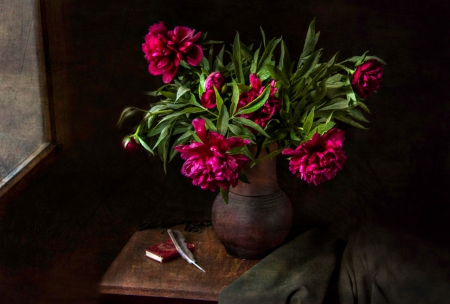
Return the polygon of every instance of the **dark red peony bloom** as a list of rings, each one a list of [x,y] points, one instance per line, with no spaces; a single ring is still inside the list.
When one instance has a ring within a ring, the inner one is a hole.
[[[317,133],[313,135],[312,139],[305,143],[299,145],[295,150],[290,148],[284,149],[282,152],[283,155],[291,156],[289,164],[291,172],[310,184],[312,183],[316,185],[335,177],[336,173],[342,170],[346,158],[344,150],[342,148],[345,137],[345,131],[334,128],[321,136]]]
[[[122,143],[122,147],[123,145],[124,150],[130,153],[135,153],[139,151],[141,147],[140,148],[140,144],[137,143],[134,138],[132,138],[127,141],[128,140],[124,140]]]
[[[280,111],[282,103],[275,95],[277,89],[275,86],[275,81],[270,82],[270,95],[267,101],[261,108],[256,111],[252,113],[246,114],[242,114],[241,116],[250,120],[251,120],[263,128],[272,117],[272,116]],[[263,87],[261,81],[256,74],[250,74],[250,83],[251,87],[249,91],[240,94],[237,109],[244,107],[255,99],[264,91],[265,87]]]
[[[362,64],[357,67],[353,75],[352,74],[351,84],[355,93],[361,97],[366,98],[374,92],[380,87],[382,79],[382,74],[384,69],[384,65],[380,62],[374,59],[369,59]]]
[[[244,146],[250,143],[250,140],[245,140],[238,137],[233,137],[227,138],[215,132],[206,132],[205,123],[203,119],[195,118],[192,123],[198,136],[203,142],[193,142],[189,145],[184,145],[176,146],[175,150],[181,153],[181,158],[186,160],[181,169],[181,173],[187,177],[192,178],[192,183],[201,187],[201,189],[214,191],[219,187],[225,190],[229,186],[236,186],[238,183],[238,177],[243,165],[251,160],[247,156],[240,154],[226,154],[230,149]]]
[[[149,72],[153,75],[158,75],[162,74],[164,83],[170,83],[177,72],[181,60],[186,61],[189,65],[196,66],[202,61],[203,53],[201,46],[194,43],[201,37],[201,31],[194,35],[195,30],[182,26],[178,26],[172,31],[167,30],[163,22],[150,26],[149,32],[145,37],[145,41],[142,46],[143,51],[146,59],[149,63]]]

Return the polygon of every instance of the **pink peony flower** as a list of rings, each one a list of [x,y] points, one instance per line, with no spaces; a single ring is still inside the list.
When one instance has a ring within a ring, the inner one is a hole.
[[[135,153],[139,151],[140,149],[140,144],[137,143],[134,138],[132,138],[128,141],[124,140],[122,143],[124,150],[130,153]]]
[[[282,103],[275,95],[277,89],[275,86],[275,81],[270,82],[270,94],[268,99],[264,105],[259,109],[253,113],[245,114],[240,115],[247,119],[251,120],[263,128],[271,118],[275,114],[280,111]],[[249,91],[240,94],[237,109],[244,107],[258,97],[262,93],[265,88],[262,85],[261,81],[256,74],[250,74],[250,83],[251,87]]]
[[[172,31],[168,31],[163,22],[150,26],[149,32],[145,37],[145,41],[142,46],[143,51],[146,59],[149,63],[149,72],[153,75],[158,75],[162,74],[164,83],[170,83],[177,72],[181,60],[186,61],[189,65],[196,66],[202,61],[203,53],[201,46],[194,43],[201,37],[201,31],[194,35],[195,30],[182,26],[178,26]]]
[[[186,160],[181,169],[181,173],[187,177],[192,178],[192,183],[201,187],[201,189],[214,191],[219,187],[225,190],[230,185],[234,187],[238,184],[238,177],[243,165],[251,160],[247,156],[240,154],[226,154],[230,149],[244,146],[250,143],[250,140],[245,140],[238,137],[233,137],[227,138],[215,132],[206,132],[205,123],[203,119],[195,118],[192,123],[197,133],[202,142],[193,142],[188,145],[180,145],[175,147],[176,151],[180,152],[182,158]]]
[[[342,148],[345,137],[345,131],[334,128],[321,136],[317,133],[313,135],[312,139],[305,143],[301,144],[295,149],[288,148],[283,150],[281,154],[291,156],[289,164],[291,172],[310,184],[314,183],[316,186],[325,181],[329,180],[335,176],[337,172],[341,171],[346,158],[344,150]]]
[[[380,87],[382,79],[382,74],[384,69],[384,65],[378,61],[374,59],[369,59],[362,64],[357,67],[353,75],[352,74],[351,84],[356,94],[363,98],[366,98],[374,92]]]
[[[203,93],[200,100],[201,100],[201,104],[206,108],[210,109],[216,107],[216,98],[215,91],[213,90],[206,90],[208,91],[204,92]]]

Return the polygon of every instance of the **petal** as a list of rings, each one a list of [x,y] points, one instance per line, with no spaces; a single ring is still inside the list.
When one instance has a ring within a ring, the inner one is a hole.
[[[193,46],[189,51],[187,55],[186,61],[189,65],[193,66],[197,66],[202,60],[203,56],[203,51],[200,45],[193,45]]]
[[[206,133],[205,122],[204,120],[199,118],[195,118],[192,122],[192,124],[197,134],[204,144],[208,144],[207,131]]]
[[[166,84],[171,82],[173,78],[176,74],[178,70],[178,66],[174,65],[171,65],[173,66],[169,69],[164,71],[163,74],[163,82],[166,83]]]
[[[231,137],[227,139],[230,149],[232,148],[244,146],[250,144],[251,141],[247,139],[243,139],[239,137]]]

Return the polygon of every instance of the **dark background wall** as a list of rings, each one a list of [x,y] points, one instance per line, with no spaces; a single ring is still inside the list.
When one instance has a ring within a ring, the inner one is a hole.
[[[295,224],[300,225],[328,224],[344,237],[349,227],[359,221],[373,220],[394,227],[400,227],[439,246],[446,246],[450,243],[447,235],[449,215],[447,183],[450,165],[448,129],[449,110],[447,89],[448,77],[448,8],[444,1],[355,1],[351,0],[317,1],[182,1],[112,0],[106,1],[64,0],[59,25],[64,34],[64,49],[52,44],[49,64],[67,78],[57,90],[65,93],[65,107],[55,115],[66,116],[73,142],[53,165],[31,183],[19,198],[9,204],[0,223],[0,297],[9,303],[73,301],[95,302],[97,281],[142,220],[154,225],[193,219],[208,219],[214,194],[195,188],[179,173],[181,162],[177,160],[170,164],[166,175],[160,161],[143,153],[129,155],[120,149],[120,141],[131,129],[131,123],[118,130],[116,123],[121,110],[130,105],[147,108],[150,101],[142,92],[157,88],[161,83],[159,78],[150,76],[141,49],[143,38],[151,24],[164,20],[168,28],[183,25],[208,33],[209,38],[231,42],[238,30],[243,41],[259,43],[259,26],[263,27],[267,37],[283,36],[293,57],[300,54],[309,22],[316,16],[316,29],[321,31],[318,47],[324,48],[323,60],[327,60],[339,50],[342,59],[369,51],[387,61],[382,88],[367,101],[371,111],[369,132],[347,128],[345,147],[348,157],[346,168],[333,180],[319,187],[311,187],[291,176],[285,160],[279,159],[279,182],[293,202]]]

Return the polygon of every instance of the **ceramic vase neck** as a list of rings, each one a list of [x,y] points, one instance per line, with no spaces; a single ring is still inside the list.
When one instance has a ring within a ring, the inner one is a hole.
[[[244,166],[243,170],[247,178],[250,183],[243,183],[241,180],[236,187],[229,189],[232,193],[244,196],[263,196],[272,194],[278,191],[279,189],[277,181],[276,162],[276,156],[271,158],[265,159],[251,167],[248,165]],[[264,158],[267,154],[267,150],[261,150],[258,160]],[[269,147],[269,153],[275,151],[277,147],[276,142]],[[256,152],[257,146],[253,146],[249,148],[250,152],[254,155]]]

